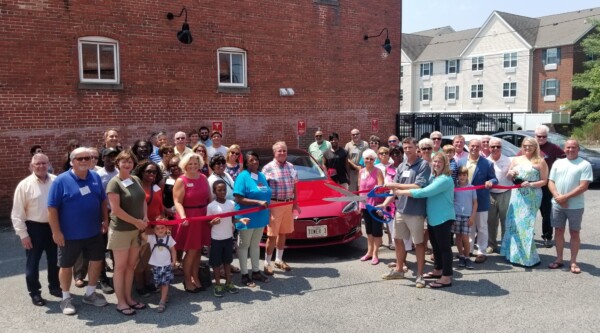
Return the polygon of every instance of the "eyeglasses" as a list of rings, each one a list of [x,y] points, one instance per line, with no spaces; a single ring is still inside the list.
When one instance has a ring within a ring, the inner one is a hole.
[[[187,138],[183,137],[179,137],[175,138],[175,140],[184,140]]]
[[[157,170],[147,169],[149,170],[144,170],[144,173],[149,174],[156,174],[157,172]]]
[[[225,163],[221,161],[214,162],[214,165],[217,166],[221,166],[225,165]]]
[[[489,141],[480,141],[483,143],[489,143]]]
[[[369,143],[372,145],[373,145],[377,144],[378,146],[379,142],[373,141]]]
[[[503,147],[501,146],[490,146],[491,149],[500,149]]]
[[[350,134],[353,136],[357,136],[361,133],[354,133]]]
[[[169,169],[174,169],[175,168],[179,169],[179,166],[177,165],[169,165]]]
[[[522,147],[525,149],[531,149],[535,147],[532,145],[523,145]]]
[[[379,155],[389,155],[389,153],[387,152],[379,152]]]
[[[388,140],[388,143],[393,143],[397,142],[397,140]]]
[[[432,149],[432,147],[423,147],[419,149],[422,151],[431,151]]]
[[[166,154],[172,154],[175,152],[172,150],[167,150],[163,152]]]
[[[535,136],[538,138],[547,138],[547,136],[537,135]]]
[[[79,157],[73,158],[79,162],[85,161],[89,161],[93,158],[91,156],[88,156],[84,157]]]
[[[320,138],[324,136],[321,135],[315,135],[315,138]]]
[[[436,137],[435,138],[431,138],[431,140],[436,141],[441,141],[442,139],[443,138]]]
[[[238,155],[239,157],[240,153],[241,152],[231,152],[232,155]]]

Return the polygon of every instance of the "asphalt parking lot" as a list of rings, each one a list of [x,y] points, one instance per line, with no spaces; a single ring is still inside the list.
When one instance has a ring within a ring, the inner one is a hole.
[[[43,296],[50,301],[45,307],[35,307],[30,302],[26,290],[24,276],[25,255],[17,238],[11,230],[0,231],[0,293],[2,297],[0,327],[3,332],[70,332],[81,331],[106,332],[115,330],[134,332],[208,332],[212,331],[231,332],[345,332],[363,330],[375,332],[417,331],[558,332],[597,332],[600,267],[600,224],[596,223],[600,210],[600,187],[596,186],[586,193],[586,208],[581,236],[582,246],[578,261],[583,273],[577,275],[570,273],[567,268],[555,271],[545,268],[554,260],[555,249],[539,248],[542,264],[531,269],[510,266],[497,254],[471,271],[456,269],[453,287],[441,290],[415,289],[412,275],[414,256],[409,254],[410,271],[405,280],[383,281],[379,276],[387,271],[386,264],[393,261],[393,252],[381,247],[381,264],[375,266],[359,261],[366,248],[366,240],[362,238],[348,245],[306,250],[288,250],[284,255],[294,270],[287,273],[276,272],[274,279],[253,289],[242,288],[240,293],[216,299],[211,290],[198,294],[185,293],[181,283],[173,284],[166,313],[158,314],[154,311],[159,299],[157,294],[141,301],[149,303],[150,309],[140,311],[134,317],[126,317],[115,312],[115,295],[108,295],[109,305],[103,309],[81,304],[82,289],[72,288],[79,313],[69,317],[60,312],[58,299],[43,291]],[[41,274],[42,283],[45,278],[45,267]],[[233,281],[239,283],[240,277],[236,274]],[[567,263],[570,253],[567,249],[565,256]],[[541,230],[539,218],[536,230]]]

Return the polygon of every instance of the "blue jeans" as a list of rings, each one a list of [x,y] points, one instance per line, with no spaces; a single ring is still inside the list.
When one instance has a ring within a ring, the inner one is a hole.
[[[53,240],[51,230],[48,223],[42,223],[26,221],[27,230],[32,242],[32,249],[26,251],[26,282],[28,291],[30,296],[41,295],[41,285],[39,279],[39,263],[44,251],[46,252],[47,266],[48,273],[47,276],[49,290],[60,290],[60,285],[58,276],[59,270],[57,263],[57,247]]]

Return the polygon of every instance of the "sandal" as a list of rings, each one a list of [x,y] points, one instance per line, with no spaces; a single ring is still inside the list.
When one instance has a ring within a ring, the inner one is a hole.
[[[248,287],[252,288],[256,287],[256,285],[252,280],[248,274],[244,274],[243,276],[242,274],[242,278],[241,280],[242,284]]]
[[[565,265],[561,262],[553,262],[547,266],[549,267],[547,268],[552,269],[558,269],[563,267]]]
[[[147,305],[139,302],[137,302],[134,304],[129,305],[131,309],[138,310],[142,310],[147,308]]]
[[[446,284],[442,283],[438,282],[440,281],[437,281],[429,283],[429,287],[433,289],[438,289],[442,288],[451,287],[452,286],[452,282]]]
[[[136,314],[136,311],[130,307],[122,309],[116,308],[116,311],[126,316],[131,316]]]
[[[166,304],[162,302],[160,302],[156,310],[159,313],[163,313],[166,309]]]
[[[439,275],[434,274],[431,272],[427,273],[426,272],[423,276],[424,279],[439,279],[443,276],[441,274]]]
[[[574,274],[579,274],[581,273],[581,269],[580,268],[576,263],[572,263],[570,267],[570,272]]]
[[[259,272],[253,272],[252,275],[252,280],[257,281],[263,282],[264,283],[268,283],[269,281],[269,279],[265,276]]]

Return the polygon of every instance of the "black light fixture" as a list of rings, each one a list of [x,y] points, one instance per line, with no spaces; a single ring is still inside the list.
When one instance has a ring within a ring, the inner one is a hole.
[[[390,42],[388,30],[387,28],[383,28],[379,34],[377,35],[372,36],[364,35],[364,39],[365,41],[373,37],[377,37],[381,36],[384,31],[386,31],[386,38],[384,43],[382,46],[389,55],[391,52],[392,47]]]
[[[167,18],[170,20],[174,19],[174,17],[181,17],[185,11],[185,19],[181,30],[177,34],[177,39],[181,42],[185,44],[191,44],[193,40],[190,30],[189,25],[187,22],[187,11],[185,7],[183,7],[179,15],[177,16],[170,12],[167,14]]]

